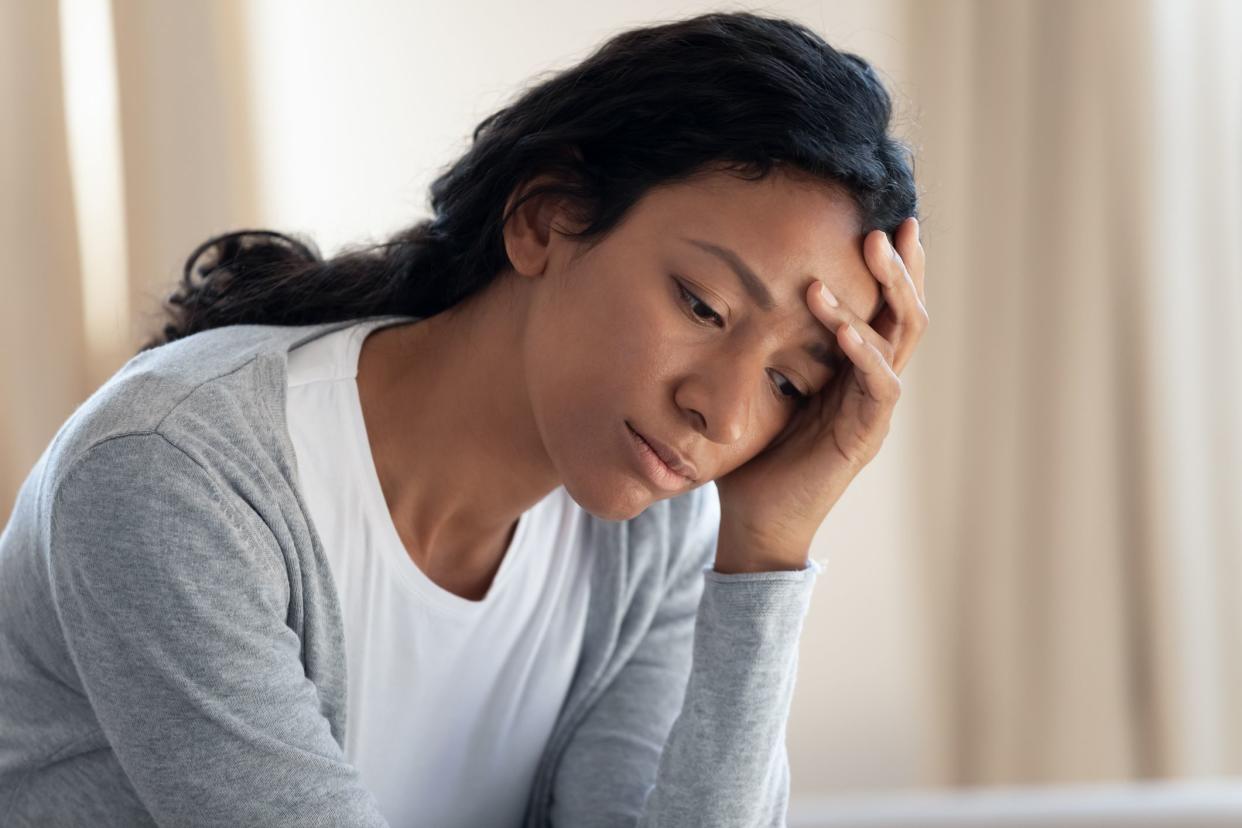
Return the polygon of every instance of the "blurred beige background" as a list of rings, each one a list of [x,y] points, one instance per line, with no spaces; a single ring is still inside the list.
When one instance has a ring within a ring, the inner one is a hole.
[[[251,226],[309,234],[328,256],[344,244],[374,240],[427,214],[426,185],[463,148],[474,125],[538,73],[569,65],[619,29],[721,8],[793,17],[876,64],[897,102],[897,132],[917,147],[931,328],[903,377],[906,389],[885,448],[835,508],[818,536],[814,556],[824,564],[807,627],[788,738],[795,796],[921,788],[1095,783],[1242,776],[1242,22],[1242,2],[1203,0],[781,2],[752,6],[638,0],[609,7],[562,0],[469,3],[95,0],[0,1],[0,241],[5,251],[0,288],[0,515],[6,521],[19,485],[65,418],[136,351],[191,249],[214,233]]]

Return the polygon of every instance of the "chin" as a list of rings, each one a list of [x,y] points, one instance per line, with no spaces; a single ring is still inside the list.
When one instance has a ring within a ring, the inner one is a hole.
[[[600,519],[612,521],[625,521],[640,515],[659,498],[632,476],[599,475],[588,481],[564,479],[563,483],[569,496],[585,511]]]

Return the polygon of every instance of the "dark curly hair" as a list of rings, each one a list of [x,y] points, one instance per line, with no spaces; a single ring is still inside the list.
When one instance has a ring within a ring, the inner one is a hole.
[[[165,325],[140,351],[209,329],[234,324],[300,325],[379,315],[432,316],[482,289],[509,264],[500,232],[513,210],[526,199],[545,192],[565,199],[587,226],[573,237],[593,245],[615,226],[650,187],[689,178],[707,168],[720,168],[753,180],[767,176],[777,165],[815,177],[848,193],[860,211],[864,234],[880,227],[891,234],[906,217],[918,215],[911,147],[887,134],[892,113],[890,97],[871,65],[857,55],[837,50],[801,23],[743,12],[717,12],[618,33],[581,62],[524,91],[516,101],[488,116],[474,129],[471,147],[432,183],[429,194],[433,217],[401,230],[386,241],[323,258],[312,243],[267,230],[241,230],[210,238],[191,253],[174,292],[164,300]],[[506,213],[505,204],[515,189],[543,173],[550,183],[528,189]]]

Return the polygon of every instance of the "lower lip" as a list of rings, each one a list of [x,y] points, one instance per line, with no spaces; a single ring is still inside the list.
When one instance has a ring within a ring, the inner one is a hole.
[[[690,482],[688,478],[670,468],[655,452],[627,423],[626,428],[632,442],[636,449],[640,464],[650,481],[665,490],[674,491],[682,489]]]

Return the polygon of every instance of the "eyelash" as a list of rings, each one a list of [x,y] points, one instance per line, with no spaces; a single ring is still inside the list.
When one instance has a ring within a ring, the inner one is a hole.
[[[714,317],[716,327],[723,327],[723,319],[710,306],[689,290],[679,281],[675,280],[677,284],[679,292],[696,319],[706,322]],[[777,396],[781,399],[800,406],[810,399],[809,395],[803,393],[791,382],[785,378],[789,386],[793,391],[792,395],[777,391]],[[703,306],[711,312],[711,317],[701,317],[694,310],[695,304]]]

